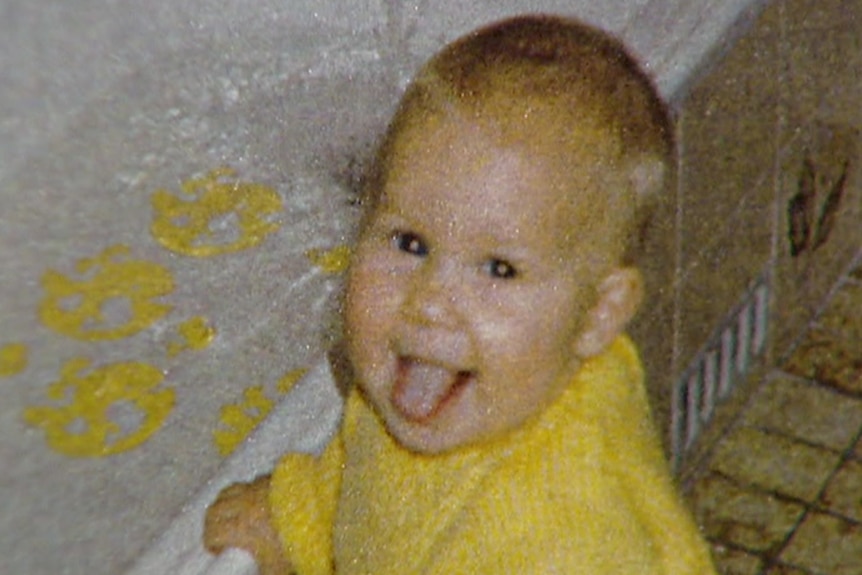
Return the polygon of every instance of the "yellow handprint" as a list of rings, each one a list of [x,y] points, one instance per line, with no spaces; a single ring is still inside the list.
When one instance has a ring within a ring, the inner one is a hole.
[[[161,427],[174,406],[175,392],[171,389],[157,389],[163,378],[162,372],[150,365],[135,362],[117,363],[98,368],[85,375],[80,374],[92,364],[88,358],[75,358],[64,364],[60,380],[50,385],[47,394],[49,399],[60,401],[68,399],[68,403],[60,406],[31,407],[25,410],[24,419],[29,424],[44,429],[49,446],[60,453],[74,457],[100,457],[120,453],[140,445]],[[132,424],[121,425],[113,419],[133,409]]]
[[[243,401],[237,404],[227,405],[222,408],[220,421],[228,429],[216,429],[213,433],[213,438],[220,455],[225,456],[233,452],[236,448],[248,435],[269,413],[273,406],[273,401],[264,394],[263,385],[245,389],[243,396]]]
[[[267,235],[278,229],[279,224],[270,220],[282,210],[282,201],[274,190],[261,184],[224,180],[235,176],[235,172],[228,168],[220,168],[210,172],[202,178],[189,180],[180,185],[186,198],[177,197],[166,190],[157,190],[151,198],[155,214],[151,227],[151,232],[155,239],[168,249],[185,255],[204,257],[233,252],[252,247],[262,242]]]
[[[154,299],[171,293],[174,288],[173,278],[168,270],[152,262],[127,259],[130,249],[126,246],[118,245],[107,248],[96,258],[79,260],[75,270],[84,277],[78,281],[53,270],[48,270],[41,280],[46,293],[39,310],[40,318],[45,325],[65,336],[88,341],[120,339],[144,330],[171,310],[171,306],[154,302]],[[113,302],[119,302],[126,308],[116,312],[123,317],[107,317],[106,306]]]
[[[224,427],[213,432],[213,440],[221,456],[226,456],[233,452],[236,448],[274,408],[274,402],[265,395],[263,386],[255,386],[246,389],[243,394],[243,401],[222,407],[221,412],[220,422]],[[289,372],[282,377],[277,384],[277,390],[280,395],[286,394],[301,377],[308,371],[304,367]]]

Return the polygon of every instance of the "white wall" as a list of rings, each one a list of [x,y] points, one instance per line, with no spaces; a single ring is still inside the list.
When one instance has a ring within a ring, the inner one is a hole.
[[[459,2],[360,0],[299,0],[277,1],[153,0],[146,3],[116,0],[77,0],[66,2],[28,2],[21,0],[6,0],[0,4],[0,181],[53,138],[58,138],[73,116],[128,76],[155,63],[175,62],[190,56],[209,62],[220,59],[226,66],[248,47],[266,41],[275,54],[259,54],[264,59],[279,57],[291,60],[283,68],[301,72],[303,67],[313,67],[325,53],[350,65],[352,49],[363,48],[391,57],[403,74],[408,74],[415,64],[444,42],[486,21],[519,12],[536,11],[571,13],[621,34],[648,64],[666,95],[672,94],[745,7],[758,2],[751,0],[614,0],[600,3],[586,0],[518,0]]]

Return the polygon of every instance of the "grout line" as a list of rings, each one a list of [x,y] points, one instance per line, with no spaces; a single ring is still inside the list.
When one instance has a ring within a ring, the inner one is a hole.
[[[823,389],[842,397],[843,398],[859,402],[862,402],[862,395],[852,392],[840,387],[832,385],[818,379],[805,377],[785,370],[779,367],[773,369],[777,374],[781,374],[781,377],[796,381],[796,382],[803,383],[811,387],[815,387]]]
[[[742,298],[735,304],[706,340],[674,383],[671,410],[671,440],[673,470],[678,471],[687,457],[697,456],[689,451],[707,427],[717,425],[711,415],[738,387],[757,388],[761,383],[751,377],[753,365],[766,366],[765,335],[769,328],[768,315],[757,307],[771,293],[768,268],[755,280],[751,282]],[[718,434],[717,443],[729,431],[729,425]],[[686,467],[693,470],[704,460],[702,456],[696,462]],[[757,331],[763,332],[764,340],[759,342]],[[705,397],[710,401],[710,405],[704,406]],[[719,390],[703,388],[707,385]],[[713,358],[715,365],[710,368]],[[763,297],[764,289],[767,295]]]
[[[819,327],[818,323],[824,312],[835,296],[845,284],[851,282],[855,283],[857,280],[849,277],[850,272],[854,271],[860,265],[862,265],[862,248],[861,248],[841,273],[827,292],[826,296],[823,299],[817,306],[815,311],[807,325],[794,338],[787,347],[786,351],[780,354],[776,354],[776,366],[784,365],[796,351],[805,338],[811,331],[815,327]]]
[[[839,454],[839,458],[835,466],[824,480],[812,501],[806,501],[771,490],[766,490],[750,484],[742,484],[735,478],[709,468],[708,463],[719,446],[733,430],[742,426],[745,414],[758,394],[756,389],[747,402],[739,409],[737,414],[713,445],[697,464],[687,487],[688,492],[709,473],[720,476],[742,488],[772,496],[779,500],[794,503],[803,507],[803,511],[780,543],[763,552],[756,552],[739,545],[718,540],[712,540],[713,544],[743,551],[759,557],[763,563],[759,574],[765,574],[775,567],[785,564],[792,565],[780,561],[781,554],[786,550],[799,528],[812,513],[828,515],[850,525],[862,526],[862,522],[830,509],[822,503],[823,496],[839,471],[850,461],[857,461],[855,454],[856,448],[862,440],[862,428],[859,429],[843,450],[838,451],[802,438],[792,436],[760,426],[753,426],[764,432],[779,436],[826,451]],[[848,272],[857,268],[862,258],[862,250],[854,257],[852,263],[837,281],[821,304],[814,318],[790,348],[787,357],[798,346],[801,340],[816,323],[823,311],[843,285],[857,282],[856,278],[848,278]],[[836,389],[816,379],[805,378],[785,371],[778,367],[774,367],[760,379],[758,387],[762,387],[775,377],[788,377],[814,387],[825,389],[840,394],[848,399],[859,400],[859,397],[842,390]],[[816,572],[793,565],[805,572],[815,574]]]
[[[862,437],[862,428],[860,428],[847,448],[843,450],[836,466],[824,481],[812,502],[805,504],[805,509],[779,546],[766,566],[764,572],[778,563],[779,556],[786,550],[800,526],[813,513],[826,514],[856,526],[862,525],[859,521],[851,519],[820,505],[823,495],[834,478],[847,461],[854,459],[853,455],[856,446]]]
[[[684,208],[684,175],[683,162],[685,147],[685,134],[684,125],[686,121],[686,113],[682,111],[676,125],[677,135],[677,161],[675,215],[674,227],[675,239],[674,265],[675,269],[674,290],[673,336],[671,374],[679,374],[679,352],[681,336],[681,313],[683,274],[683,250],[682,246],[683,240]]]
[[[683,489],[686,492],[690,492],[696,483],[708,474],[713,473],[719,473],[709,468],[709,464],[718,449],[731,433],[743,426],[744,415],[748,410],[750,406],[756,399],[761,389],[772,375],[772,369],[758,381],[749,382],[757,388],[753,389],[750,396],[739,408],[734,416],[726,423],[711,446],[702,453],[696,462],[691,465],[692,472]]]
[[[678,445],[679,437],[678,429],[682,424],[679,420],[677,390],[677,378],[681,371],[680,364],[682,297],[682,256],[683,196],[684,177],[683,162],[685,146],[685,131],[686,113],[681,111],[675,123],[675,138],[677,143],[675,192],[674,229],[674,278],[672,283],[673,297],[671,360],[670,371],[671,377],[668,383],[671,387],[670,426],[661,431],[666,434],[670,448],[671,466],[675,473],[681,461],[682,445]]]

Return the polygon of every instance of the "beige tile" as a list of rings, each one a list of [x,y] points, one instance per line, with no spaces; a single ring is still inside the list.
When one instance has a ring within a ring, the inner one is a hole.
[[[680,130],[682,157],[681,167],[682,259],[683,268],[688,267],[703,249],[708,249],[731,228],[741,229],[731,223],[734,212],[747,194],[773,169],[778,131],[779,75],[776,40],[772,37],[764,38],[750,34],[743,37],[693,90],[682,106]]]
[[[862,397],[862,350],[857,341],[847,341],[831,332],[820,328],[814,328],[807,334],[785,364],[784,369],[792,374],[811,379],[841,391]]]
[[[711,540],[732,544],[753,551],[766,551],[775,549],[785,539],[804,512],[804,507],[800,504],[783,501],[773,495],[750,488],[744,488],[720,476],[712,474],[698,481],[690,495],[697,520]]]
[[[690,238],[686,241],[700,244],[711,242],[711,246],[697,255],[683,271],[679,297],[680,328],[678,355],[684,367],[715,331],[724,322],[768,266],[771,257],[772,223],[774,219],[774,194],[769,184],[765,182],[748,194],[723,224],[714,223],[704,229],[710,238]]]
[[[645,372],[647,390],[653,411],[655,423],[661,437],[665,453],[670,456],[670,438],[672,393],[673,335],[673,301],[654,309],[648,303],[631,326],[628,331],[640,352]]]
[[[708,464],[715,446],[724,440],[745,407],[755,392],[766,371],[765,367],[754,366],[747,380],[738,380],[732,393],[725,399],[719,402],[708,422],[701,427],[697,440],[685,452],[677,472],[678,478],[685,484],[689,484],[699,475],[701,470]]]
[[[774,356],[778,358],[786,357],[787,353],[792,350],[800,337],[808,328],[816,315],[819,305],[827,295],[828,289],[825,282],[816,283],[808,280],[809,273],[796,260],[790,260],[778,264],[774,293],[775,303],[772,307],[771,320]],[[792,280],[798,276],[803,276],[797,283]]]
[[[778,435],[771,434],[749,427],[740,427],[720,443],[710,464],[711,469],[733,478],[741,484],[750,484],[765,490],[772,491],[809,502],[814,500],[828,477],[838,464],[840,456],[834,452],[809,446]]]
[[[787,32],[792,33],[807,30],[820,30],[845,27],[854,20],[854,13],[859,15],[860,5],[858,0],[785,0],[772,3],[777,9],[780,5]]]
[[[765,575],[811,575],[810,572],[790,566],[780,564],[772,566],[769,570],[765,572]]]
[[[770,379],[758,392],[744,413],[744,422],[748,425],[764,428],[839,451],[847,449],[855,438],[862,424],[862,401],[839,394],[829,389],[782,375]]]
[[[774,170],[778,131],[780,84],[777,33],[769,24],[773,19],[759,18],[754,27],[711,67],[709,73],[692,90],[682,106],[680,129],[682,157],[680,176],[680,269],[682,276],[680,290],[680,333],[678,354],[680,370],[686,366],[769,261],[774,217],[774,193],[771,174]]]
[[[817,573],[833,575],[858,575],[862,570],[862,526],[825,514],[811,513],[804,520],[779,558],[782,562],[807,569]]]
[[[646,291],[644,302],[628,331],[640,349],[646,374],[646,382],[656,419],[666,450],[669,448],[670,401],[673,378],[674,313],[675,297],[676,261],[675,244],[676,240],[675,193],[666,193],[658,203],[646,235],[643,252],[639,257],[638,265],[644,276]],[[672,182],[668,190],[674,190]]]
[[[855,130],[844,126],[813,124],[801,131],[799,137],[783,150],[780,158],[777,248],[774,288],[773,324],[776,350],[779,355],[787,351],[799,334],[805,330],[828,293],[862,245],[862,226],[858,225],[862,200],[858,163],[858,135]],[[830,208],[839,197],[836,211]]]
[[[853,460],[845,462],[831,480],[821,498],[821,503],[830,510],[843,516],[856,521],[862,521],[862,462]]]
[[[679,285],[678,309],[679,317],[679,330],[676,353],[678,373],[683,374],[720,328],[725,325],[766,267],[770,258],[771,229],[763,223],[771,221],[773,202],[768,188],[762,187],[750,194],[732,219],[732,228],[746,231],[738,234],[728,231],[708,250],[701,253],[687,270]],[[696,463],[702,454],[706,453],[727,427],[737,416],[745,400],[754,390],[754,383],[764,369],[764,360],[769,354],[768,343],[758,356],[752,353],[747,369],[747,374],[734,376],[734,392],[721,402],[709,421],[703,424],[697,443],[687,452],[685,464]]]
[[[778,36],[782,32],[784,25],[783,26],[784,11],[783,6],[784,2],[767,2],[761,9],[753,27],[748,33],[763,37],[773,37]]]
[[[676,263],[677,231],[677,175],[674,171],[662,194],[657,201],[645,231],[641,253],[637,254],[637,264],[644,277],[646,289],[644,309],[662,308],[674,301],[674,285],[677,275]]]
[[[862,94],[862,5],[857,0],[790,0],[778,3],[784,33],[779,50],[786,76],[782,98],[785,111],[787,133],[791,134],[814,119],[841,124],[860,125],[862,113],[858,105]]]
[[[862,282],[846,282],[831,298],[827,306],[817,320],[817,324],[834,332],[847,340],[854,341],[862,341]]]
[[[718,572],[724,575],[760,575],[763,561],[760,557],[740,550],[729,548],[719,544],[713,546],[712,551],[715,564]]]
[[[862,29],[849,18],[844,18],[848,25],[831,27],[826,34],[823,30],[788,31],[780,51],[786,67],[787,79],[784,94],[787,116],[788,133],[816,118],[822,121],[857,125],[862,115],[858,102],[862,94],[862,39],[860,35]],[[858,18],[862,18],[862,8],[858,6],[849,15],[856,13]]]

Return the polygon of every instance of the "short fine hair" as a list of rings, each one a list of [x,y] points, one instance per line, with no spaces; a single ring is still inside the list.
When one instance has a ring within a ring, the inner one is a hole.
[[[612,144],[616,157],[611,159],[618,167],[636,163],[642,158],[650,158],[664,166],[663,175],[672,170],[675,150],[672,123],[667,109],[650,79],[620,41],[607,33],[577,20],[549,15],[528,15],[511,18],[479,29],[447,45],[424,65],[408,87],[382,141],[367,181],[366,197],[373,203],[383,186],[399,138],[409,129],[422,126],[432,115],[447,115],[454,110],[485,125],[492,124],[503,139],[523,136],[545,138],[548,131],[556,143],[571,141],[584,129],[598,130]],[[646,220],[652,198],[638,196],[638,220]]]

